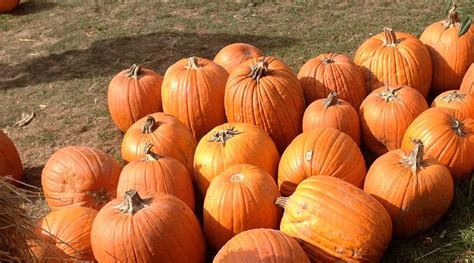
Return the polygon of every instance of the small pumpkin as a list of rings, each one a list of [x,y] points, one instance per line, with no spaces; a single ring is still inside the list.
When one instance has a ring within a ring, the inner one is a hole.
[[[216,55],[213,62],[221,66],[230,74],[237,66],[246,61],[250,59],[258,57],[263,56],[262,51],[256,47],[252,45],[244,43],[235,43],[228,45],[221,49]]]
[[[17,7],[20,2],[20,0],[4,0],[0,1],[0,13],[7,13],[12,11]]]
[[[463,78],[460,89],[461,92],[468,93],[474,95],[474,62],[469,68]]]
[[[446,91],[437,96],[432,103],[430,107],[442,107],[455,109],[460,111],[468,117],[474,119],[474,95],[457,90],[453,90],[449,91]]]
[[[12,140],[0,129],[0,176],[4,177],[6,176],[18,181],[22,180],[23,174],[23,166],[18,152]],[[15,185],[18,184],[14,181],[9,181]]]

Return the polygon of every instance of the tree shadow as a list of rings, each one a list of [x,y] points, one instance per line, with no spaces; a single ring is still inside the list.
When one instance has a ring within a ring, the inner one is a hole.
[[[57,6],[57,3],[40,1],[42,2],[20,2],[20,4],[11,12],[10,13],[11,15],[20,16],[27,15],[40,12],[51,9]]]

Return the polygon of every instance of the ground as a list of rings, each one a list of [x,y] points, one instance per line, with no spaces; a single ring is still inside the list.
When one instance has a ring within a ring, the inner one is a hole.
[[[297,72],[305,61],[323,52],[339,52],[351,55],[364,40],[379,32],[386,26],[418,35],[431,23],[443,18],[446,5],[444,1],[384,1],[316,1],[274,4],[257,1],[240,1],[223,4],[198,2],[176,3],[157,3],[153,1],[133,1],[127,4],[98,1],[85,1],[23,2],[13,14],[0,15],[0,125],[14,141],[20,152],[26,172],[26,181],[39,186],[40,173],[49,156],[59,148],[70,145],[83,145],[96,147],[112,154],[120,161],[120,142],[123,134],[112,123],[107,109],[106,98],[108,83],[115,74],[135,63],[145,64],[163,75],[168,67],[181,58],[195,56],[212,59],[219,49],[232,42],[246,42],[261,48],[266,54],[280,57]],[[473,181],[472,177],[456,187],[456,197],[448,214],[432,229],[414,238],[393,240],[384,257],[385,262],[423,261],[428,262],[472,262],[474,257],[474,206]],[[13,127],[23,112],[29,113],[33,111],[36,117],[25,127]]]

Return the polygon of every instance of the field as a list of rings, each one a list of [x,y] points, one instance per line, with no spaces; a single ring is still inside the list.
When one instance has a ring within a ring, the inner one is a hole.
[[[133,1],[129,3],[104,3],[96,1],[23,2],[13,14],[0,15],[0,127],[14,140],[23,160],[27,182],[38,186],[43,165],[56,149],[69,145],[83,145],[96,147],[112,154],[120,161],[120,145],[122,134],[113,124],[108,113],[106,96],[108,83],[116,73],[134,63],[147,65],[163,75],[168,67],[181,58],[195,56],[212,59],[219,49],[232,42],[245,42],[261,48],[266,54],[281,58],[297,72],[305,61],[323,52],[338,52],[353,55],[358,46],[367,38],[382,31],[384,25],[419,35],[427,25],[443,18],[446,6],[445,1],[316,1],[274,4],[257,1],[243,1],[223,4],[199,2],[173,3],[157,3],[153,1]],[[449,213],[434,228],[413,239],[394,239],[384,257],[385,262],[474,262],[474,200],[473,176],[456,187],[456,196]],[[14,127],[22,113],[35,113],[34,119],[25,127]],[[37,208],[37,217],[44,210]]]

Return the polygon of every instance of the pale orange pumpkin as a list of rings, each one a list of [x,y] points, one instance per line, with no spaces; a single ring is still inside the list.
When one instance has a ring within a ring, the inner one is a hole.
[[[262,51],[256,47],[249,44],[243,43],[235,43],[228,45],[221,49],[216,55],[213,62],[221,66],[230,74],[237,66],[246,61],[250,59],[258,57],[263,56]]]
[[[474,94],[465,93],[465,92],[457,90],[453,90],[449,91],[446,91],[437,96],[433,101],[430,107],[442,107],[455,109],[460,111],[468,117],[474,119]]]

